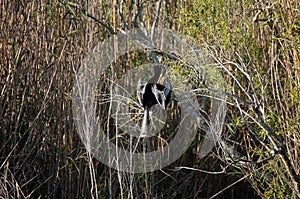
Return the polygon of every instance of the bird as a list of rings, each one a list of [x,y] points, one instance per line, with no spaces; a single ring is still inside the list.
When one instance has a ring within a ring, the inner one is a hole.
[[[155,105],[158,104],[161,108],[166,109],[166,108],[168,104],[171,100],[171,94],[172,86],[168,78],[165,78],[163,85],[158,83],[158,81],[160,77],[164,72],[165,74],[165,70],[163,71],[162,67],[158,65],[154,65],[154,75],[150,78],[146,84],[141,84],[141,82],[139,79],[137,90],[137,97],[140,104],[143,107],[144,113],[141,130],[140,137],[146,137],[148,126],[150,123],[150,118],[149,116],[150,108]]]

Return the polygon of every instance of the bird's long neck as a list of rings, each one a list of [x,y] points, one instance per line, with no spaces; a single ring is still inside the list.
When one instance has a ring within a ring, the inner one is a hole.
[[[149,79],[148,83],[157,83],[161,75],[162,71],[162,67],[158,66],[155,66],[154,71],[154,75]]]

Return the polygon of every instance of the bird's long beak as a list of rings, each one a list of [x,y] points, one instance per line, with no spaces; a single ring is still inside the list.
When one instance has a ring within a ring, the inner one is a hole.
[[[140,137],[146,137],[148,129],[149,114],[149,110],[146,108],[144,112],[144,115],[142,123],[141,132]]]

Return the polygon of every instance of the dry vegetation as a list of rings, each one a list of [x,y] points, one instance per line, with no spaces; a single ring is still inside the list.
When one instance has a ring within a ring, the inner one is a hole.
[[[141,174],[132,174],[116,171],[107,167],[91,157],[86,151],[76,131],[72,117],[72,91],[74,76],[88,50],[117,31],[133,27],[139,1],[96,1],[87,3],[82,1],[5,1],[0,2],[0,141],[0,198],[210,198],[300,198],[300,49],[300,2],[295,0],[247,1],[224,1],[217,0],[195,1],[145,1],[141,6],[142,12],[139,19],[150,27],[159,15],[156,26],[176,30],[193,37],[204,47],[213,53],[227,82],[228,108],[223,134],[224,142],[219,143],[218,147],[205,158],[199,159],[197,149],[203,137],[199,135],[185,154],[171,165],[160,171]],[[113,66],[115,71],[124,71],[132,65],[142,62],[145,58],[137,53],[134,58],[125,57]],[[181,166],[187,166],[188,169],[175,170]],[[157,12],[158,4],[162,8]]]

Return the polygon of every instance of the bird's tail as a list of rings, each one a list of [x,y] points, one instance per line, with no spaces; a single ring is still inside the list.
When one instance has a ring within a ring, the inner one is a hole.
[[[140,137],[146,137],[148,129],[149,121],[149,110],[146,108],[144,112],[144,115],[142,123],[141,132]]]

